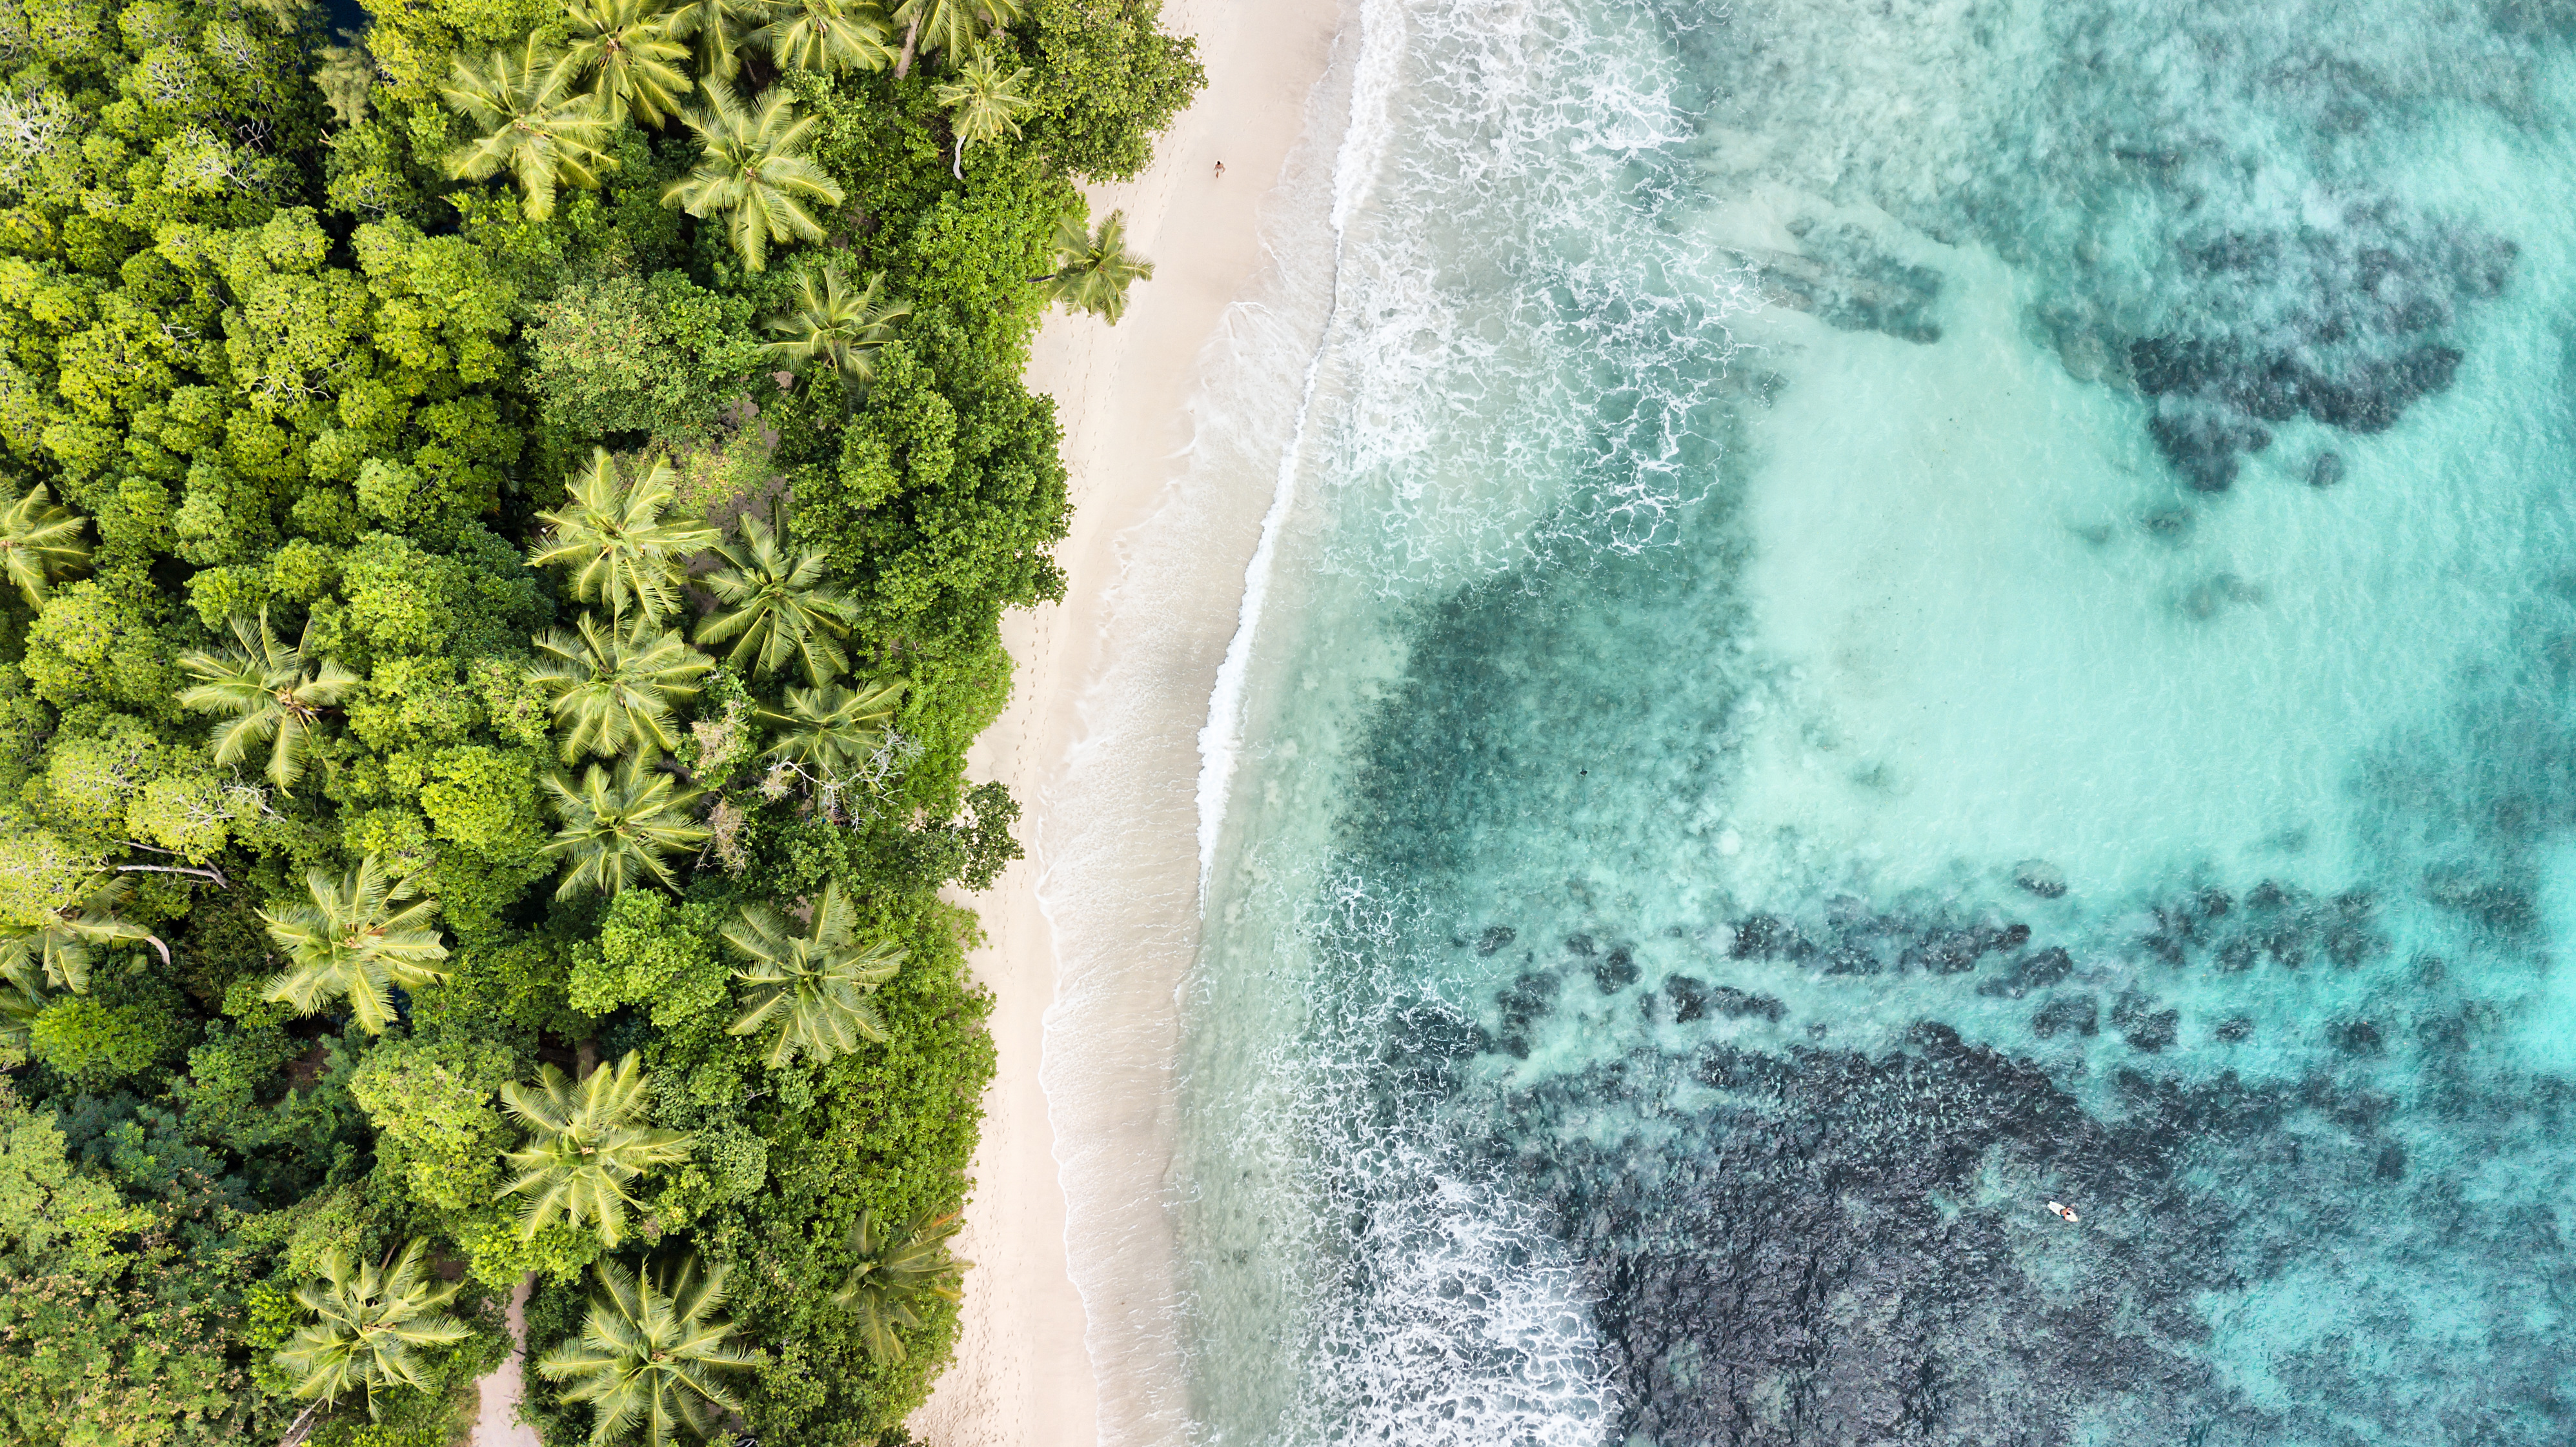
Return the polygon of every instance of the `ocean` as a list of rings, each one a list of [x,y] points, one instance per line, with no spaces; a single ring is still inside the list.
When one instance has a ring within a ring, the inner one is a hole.
[[[1183,995],[1174,1209],[1181,1271],[1179,1435],[1196,1444],[2129,1444],[2198,1447],[2576,1442],[2576,450],[2567,343],[2576,309],[2576,7],[2550,0],[2052,0],[1359,0],[1315,246],[1330,248],[1322,343],[1274,405],[1297,415],[1203,746],[1201,947]]]

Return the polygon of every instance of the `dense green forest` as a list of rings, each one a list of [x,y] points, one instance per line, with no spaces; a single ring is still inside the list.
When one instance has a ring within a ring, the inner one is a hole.
[[[309,1443],[436,1447],[461,1437],[477,1378],[505,1355],[502,1303],[531,1274],[527,1415],[551,1445],[751,1435],[782,1447],[895,1441],[953,1343],[960,1264],[948,1254],[993,1054],[954,890],[982,888],[1017,851],[1008,794],[965,780],[964,752],[1009,692],[1001,613],[1056,597],[1068,501],[1051,404],[1022,385],[1028,338],[1051,302],[1114,320],[1144,266],[1074,183],[1132,175],[1202,75],[1147,0],[383,0],[370,16],[283,0],[0,0],[0,1184],[0,1441],[49,1444]]]

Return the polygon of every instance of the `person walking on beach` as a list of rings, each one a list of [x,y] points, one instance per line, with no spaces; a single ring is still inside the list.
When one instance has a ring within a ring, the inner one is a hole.
[[[1225,171],[1225,165],[1221,160],[1215,163],[1214,170],[1214,175],[1215,179],[1221,180]]]

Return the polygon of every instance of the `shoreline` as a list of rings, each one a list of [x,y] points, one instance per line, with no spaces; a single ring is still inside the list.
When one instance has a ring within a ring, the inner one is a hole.
[[[1337,7],[1250,7],[1211,0],[1170,0],[1165,27],[1198,37],[1209,86],[1156,145],[1153,164],[1134,182],[1087,188],[1094,217],[1125,210],[1131,246],[1156,264],[1115,329],[1091,317],[1050,312],[1033,343],[1027,385],[1055,397],[1076,511],[1059,556],[1071,581],[1064,602],[1007,616],[1002,633],[1016,663],[1012,703],[969,754],[970,776],[1002,780],[1022,805],[1026,854],[975,905],[987,937],[968,965],[997,998],[991,1026],[998,1053],[958,1254],[971,1261],[955,1358],[908,1427],[935,1447],[1042,1447],[1168,1437],[1178,1425],[1177,1345],[1169,1329],[1179,1290],[1165,1200],[1173,1146],[1178,986],[1197,945],[1199,732],[1236,617],[1261,516],[1270,504],[1280,428],[1206,395],[1211,371],[1268,340],[1253,293],[1281,289],[1265,220],[1290,197],[1313,105],[1343,23]]]

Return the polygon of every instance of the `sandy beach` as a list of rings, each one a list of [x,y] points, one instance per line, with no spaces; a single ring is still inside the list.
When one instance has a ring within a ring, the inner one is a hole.
[[[960,1250],[971,1261],[958,1355],[910,1429],[934,1447],[1048,1447],[1155,1436],[1173,1420],[1177,1383],[1161,1370],[1175,1285],[1158,1197],[1168,1169],[1175,988],[1196,944],[1197,739],[1269,495],[1284,416],[1238,420],[1206,384],[1262,340],[1262,291],[1281,285],[1266,239],[1340,21],[1334,7],[1175,0],[1163,8],[1166,27],[1197,37],[1210,82],[1135,182],[1091,189],[1092,212],[1125,211],[1131,245],[1157,266],[1118,326],[1053,312],[1035,342],[1029,385],[1056,398],[1076,509],[1060,558],[1071,581],[1065,602],[1006,618],[1003,633],[1018,665],[1011,707],[976,745],[970,775],[1003,780],[1023,806],[1024,858],[976,905],[989,938],[970,963],[999,999],[992,1025],[1000,1050]],[[1123,1196],[1068,1219],[1067,1180]],[[1282,415],[1296,391],[1269,393]]]

